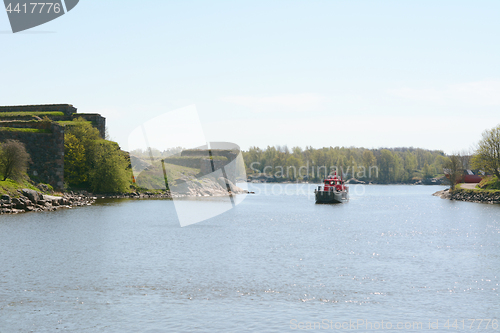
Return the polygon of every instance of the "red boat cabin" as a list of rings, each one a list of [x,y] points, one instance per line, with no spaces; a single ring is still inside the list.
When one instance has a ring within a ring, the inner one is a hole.
[[[341,180],[335,176],[334,175],[333,179],[331,175],[330,177],[324,180],[324,191],[333,191],[333,189],[338,190],[336,191],[341,191],[343,190],[343,186]]]

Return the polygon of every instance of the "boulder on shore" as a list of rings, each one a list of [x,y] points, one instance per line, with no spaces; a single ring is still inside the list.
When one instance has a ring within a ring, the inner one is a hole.
[[[11,202],[11,197],[9,195],[5,194],[4,194],[0,196],[0,200],[5,201],[5,202],[10,204]]]
[[[438,191],[434,193],[433,192],[433,196],[437,196],[443,199],[450,199],[451,197],[451,193],[450,195],[449,189],[445,189],[447,190]]]
[[[46,195],[30,189],[17,190],[20,195],[21,196],[12,198],[6,194],[0,194],[0,214],[15,214],[23,212],[42,211],[53,211],[63,207],[84,206],[93,204],[96,198],[86,192],[83,194],[71,194],[65,193],[63,197]]]
[[[359,180],[355,178],[352,178],[348,180],[347,179],[346,184],[366,184],[366,182],[364,181]]]
[[[30,189],[22,189],[21,191],[23,195],[29,199],[30,201],[35,203],[39,201],[41,199],[39,194],[37,191]]]

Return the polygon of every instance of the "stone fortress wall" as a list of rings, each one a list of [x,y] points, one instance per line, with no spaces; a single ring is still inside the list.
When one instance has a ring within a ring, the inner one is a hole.
[[[67,122],[75,119],[81,117],[91,122],[99,131],[102,138],[105,138],[105,118],[98,114],[78,114],[76,108],[68,104],[54,104],[52,105],[0,106],[0,142],[10,139],[17,140],[25,144],[27,152],[30,154],[31,160],[29,164],[28,171],[30,177],[41,182],[50,184],[57,190],[63,190],[64,184],[64,127],[68,125]],[[46,117],[50,118],[50,122],[41,120]],[[65,115],[53,115],[54,112],[62,113]]]
[[[49,104],[45,105],[32,105],[10,106],[0,106],[0,112],[58,112],[63,112],[66,116],[70,116],[78,111],[76,108],[69,104]]]
[[[0,121],[19,120],[23,120],[27,121],[32,120],[40,120],[46,116],[53,121],[71,121],[77,118],[81,117],[86,120],[92,122],[93,126],[98,129],[102,138],[105,138],[105,118],[99,114],[89,113],[77,113],[77,108],[69,104],[49,104],[47,105],[33,105],[11,106],[0,106]],[[53,112],[61,112],[65,115],[52,115]],[[39,113],[48,113],[46,114],[37,114]]]

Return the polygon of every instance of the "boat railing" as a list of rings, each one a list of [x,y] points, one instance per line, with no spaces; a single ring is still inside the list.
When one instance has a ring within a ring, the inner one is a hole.
[[[336,186],[323,187],[323,189],[322,190],[322,186],[318,186],[316,190],[315,188],[315,192],[348,192],[348,187],[346,186],[342,186],[340,189]]]

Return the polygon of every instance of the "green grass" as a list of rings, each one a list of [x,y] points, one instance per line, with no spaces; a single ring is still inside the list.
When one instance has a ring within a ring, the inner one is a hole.
[[[10,117],[37,116],[41,117],[46,116],[62,116],[66,115],[62,112],[58,112],[54,111],[55,112],[0,112],[0,118],[6,117]]]
[[[165,184],[163,176],[163,170],[160,161],[155,161],[153,165],[148,168],[148,170],[145,170],[140,173],[136,180],[136,185],[141,188],[154,189],[165,189]],[[195,179],[195,177],[200,171],[200,169],[191,168],[167,163],[165,163],[165,169],[167,174],[167,178],[170,182],[174,181],[183,177],[190,179]]]
[[[17,181],[10,179],[8,179],[4,181],[2,181],[3,177],[1,178],[0,179],[0,194],[7,194],[11,196],[12,197],[19,197],[20,193],[17,191],[26,188],[38,191],[38,192],[42,192],[42,191],[26,180]],[[52,186],[48,185],[49,189],[52,190]]]
[[[16,132],[33,133],[52,133],[52,131],[48,129],[44,129],[28,128],[23,128],[5,127],[0,127],[0,131]]]
[[[167,173],[167,177],[171,179],[178,179],[182,177],[183,176],[190,178],[194,178],[196,174],[200,173],[200,169],[176,165],[168,163],[165,163],[165,168]]]
[[[70,125],[70,126],[83,123],[87,123],[92,124],[92,122],[90,121],[81,122],[69,121],[57,121],[57,123],[64,126],[66,125]]]
[[[495,176],[490,176],[483,178],[483,180],[478,185],[481,189],[488,190],[500,190],[500,180]]]

